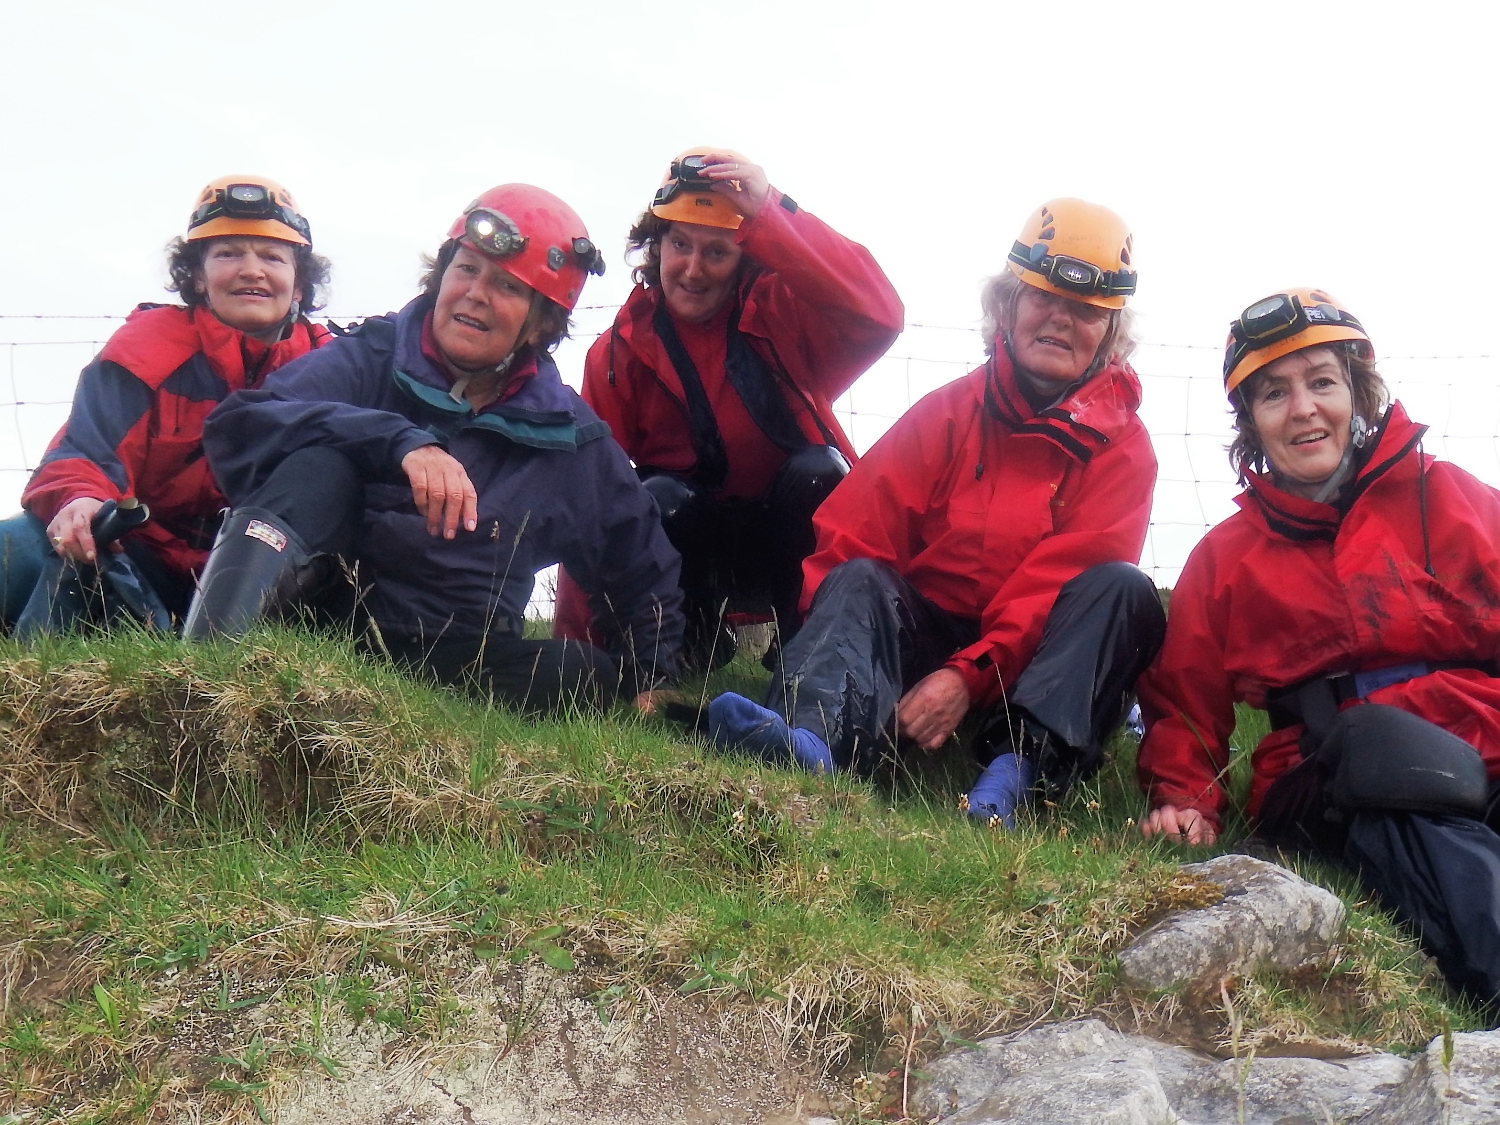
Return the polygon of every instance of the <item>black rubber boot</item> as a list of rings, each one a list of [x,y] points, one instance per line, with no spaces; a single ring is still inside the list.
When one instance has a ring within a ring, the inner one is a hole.
[[[233,511],[226,519],[200,579],[183,628],[184,639],[203,640],[216,636],[239,637],[267,612],[297,602],[326,577],[330,556],[313,556],[293,530],[268,510],[246,506]]]

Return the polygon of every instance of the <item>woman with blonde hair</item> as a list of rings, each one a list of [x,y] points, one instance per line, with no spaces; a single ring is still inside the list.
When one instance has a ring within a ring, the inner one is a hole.
[[[1125,359],[1134,344],[1125,303],[1135,289],[1132,240],[1122,219],[1104,206],[1059,198],[1034,211],[1008,255],[1008,272],[986,285],[984,300],[990,357],[981,367],[921,400],[872,448],[821,508],[815,520],[818,548],[805,564],[803,602],[810,616],[789,646],[764,708],[736,695],[723,695],[709,707],[709,729],[722,744],[824,770],[868,769],[879,747],[901,737],[930,752],[939,749],[971,711],[985,717],[977,752],[986,769],[966,801],[970,814],[987,823],[1008,825],[1039,784],[1054,795],[1096,769],[1134,683],[1159,646],[1163,615],[1152,582],[1136,568],[1148,524],[1157,461],[1139,417],[1140,383]]]

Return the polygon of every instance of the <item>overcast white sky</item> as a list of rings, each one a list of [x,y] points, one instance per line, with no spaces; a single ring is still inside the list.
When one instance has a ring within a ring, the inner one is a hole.
[[[1486,356],[1493,350],[1493,274],[1500,259],[1495,180],[1495,6],[1475,4],[861,3],[774,0],[753,5],[618,2],[514,3],[23,4],[8,0],[0,29],[0,342],[102,338],[109,323],[14,319],[34,315],[119,314],[162,293],[164,243],[181,230],[199,187],[218,174],[249,170],[281,179],[296,195],[335,271],[329,312],[348,316],[399,307],[413,294],[420,253],[435,248],[456,212],[483,188],[513,179],[538,183],[573,203],[611,259],[609,275],[589,283],[583,305],[617,304],[629,288],[622,240],[674,152],[692,143],[728,144],[762,163],[774,184],[875,254],[901,292],[911,324],[973,327],[980,280],[999,269],[1026,213],[1049,196],[1081,195],[1117,209],[1135,230],[1144,336],[1158,346],[1138,353],[1165,478],[1218,482],[1158,492],[1157,521],[1200,526],[1227,510],[1217,355],[1228,319],[1251,300],[1288,284],[1324,285],[1361,317],[1384,356]],[[1446,452],[1497,482],[1495,363],[1390,361],[1406,400],[1458,443]],[[34,346],[2,349],[0,398],[66,398],[87,351]],[[855,410],[896,413],[912,394],[960,372],[960,366],[885,360],[855,391]],[[892,355],[958,361],[978,358],[976,336],[935,329],[908,331]],[[16,470],[60,419],[39,407],[16,413],[0,462]],[[1156,562],[1174,568],[1197,532],[1183,532]],[[13,504],[22,476],[0,475],[0,505]],[[862,446],[885,424],[870,419],[853,427]],[[565,375],[577,377],[582,351],[560,353]],[[600,313],[581,314],[581,335],[601,327]]]

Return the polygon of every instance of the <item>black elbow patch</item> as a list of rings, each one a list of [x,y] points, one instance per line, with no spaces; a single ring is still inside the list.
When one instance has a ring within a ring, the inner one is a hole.
[[[790,213],[795,214],[798,210],[798,204],[789,196],[783,195],[780,200],[780,205]]]

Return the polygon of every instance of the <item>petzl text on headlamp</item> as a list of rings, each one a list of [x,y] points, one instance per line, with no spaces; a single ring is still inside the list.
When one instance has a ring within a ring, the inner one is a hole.
[[[1128,270],[1106,271],[1089,262],[1069,256],[1052,254],[1044,243],[1040,242],[1028,247],[1024,242],[1016,241],[1007,259],[1024,269],[1040,275],[1058,290],[1083,296],[1128,297],[1135,294],[1137,273]]]

